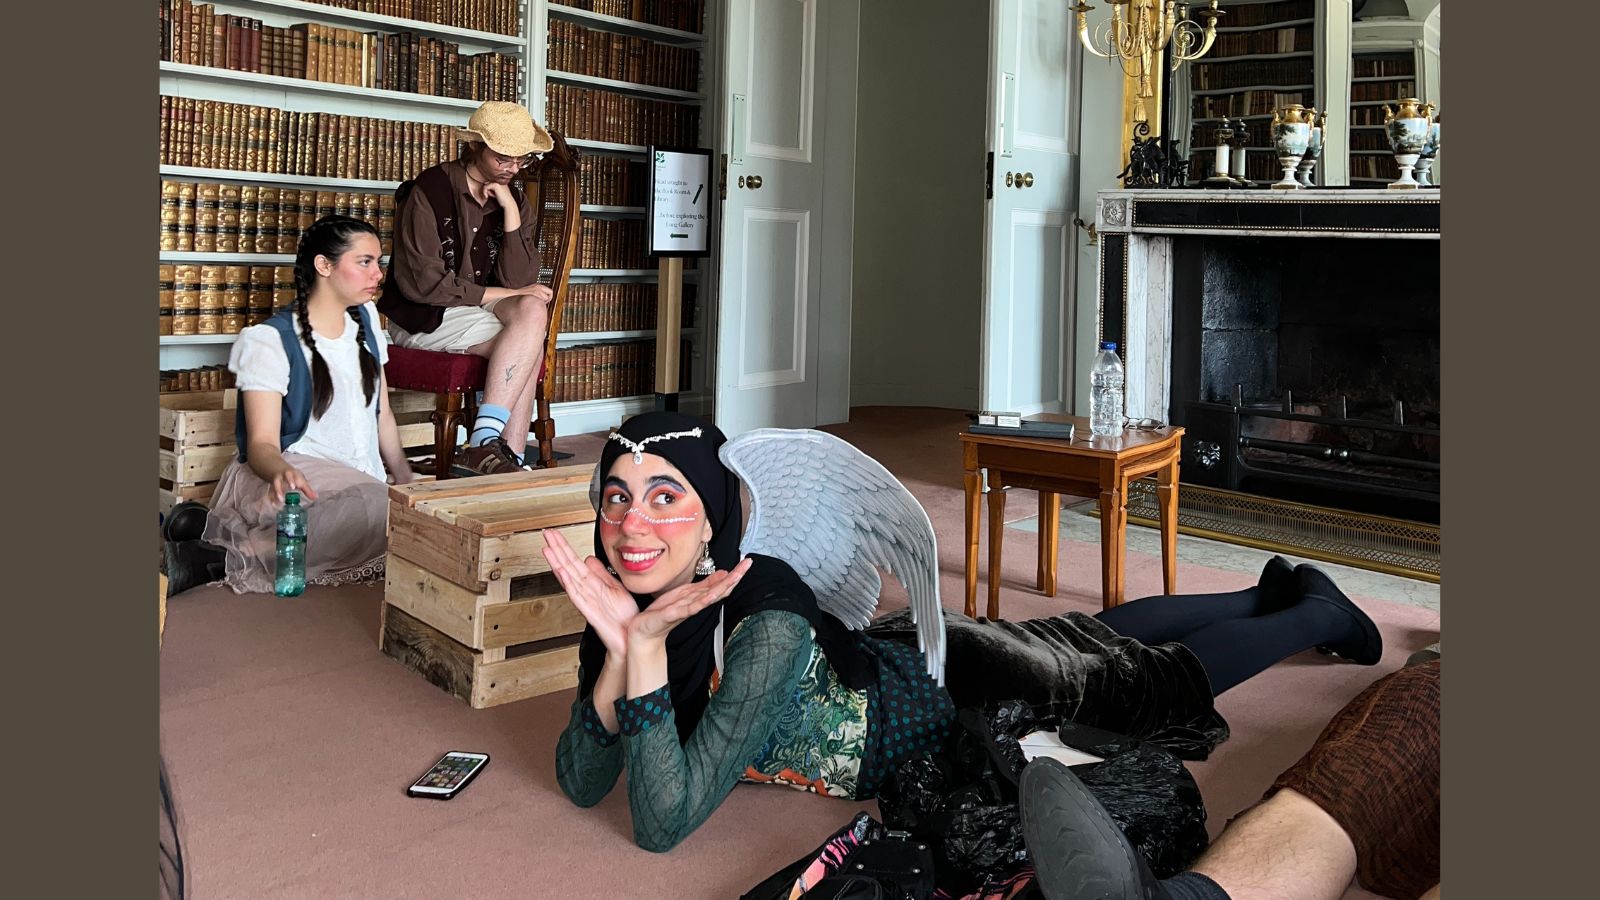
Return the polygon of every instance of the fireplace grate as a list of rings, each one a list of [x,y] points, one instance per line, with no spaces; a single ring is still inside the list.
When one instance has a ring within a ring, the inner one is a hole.
[[[1440,534],[1438,526],[1183,483],[1179,491],[1179,531],[1188,534],[1433,582],[1440,582]],[[1155,481],[1143,478],[1130,484],[1126,515],[1131,522],[1154,527],[1160,520]]]

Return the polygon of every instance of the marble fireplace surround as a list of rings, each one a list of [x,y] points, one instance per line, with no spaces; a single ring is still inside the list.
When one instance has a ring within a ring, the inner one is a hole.
[[[1122,351],[1125,370],[1125,413],[1131,417],[1168,418],[1172,375],[1172,240],[1183,235],[1228,235],[1248,237],[1440,240],[1440,189],[1393,191],[1382,189],[1308,189],[1295,191],[1175,189],[1103,190],[1097,196],[1096,227],[1099,238],[1097,340],[1115,340]]]

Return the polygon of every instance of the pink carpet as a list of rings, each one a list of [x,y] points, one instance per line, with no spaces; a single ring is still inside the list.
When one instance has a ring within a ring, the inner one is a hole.
[[[594,810],[577,809],[559,792],[553,777],[554,739],[567,718],[571,695],[553,695],[487,710],[473,710],[382,655],[376,645],[381,586],[312,589],[291,601],[203,587],[171,599],[161,663],[161,745],[172,775],[194,898],[454,897],[641,897],[732,898],[816,844],[860,808],[876,813],[875,804],[823,799],[775,787],[740,785],[705,825],[669,854],[652,854],[633,846],[622,784]],[[1387,650],[1380,666],[1365,668],[1308,653],[1291,658],[1219,699],[1234,734],[1207,762],[1191,765],[1206,799],[1213,836],[1310,745],[1328,717],[1371,681],[1438,637],[1438,614],[1407,605],[1357,597],[1383,630]],[[944,606],[959,610],[963,599],[960,464],[955,436],[963,419],[951,411],[861,408],[851,424],[830,428],[885,463],[927,507],[939,537]],[[1059,597],[1048,600],[1034,591],[1034,534],[1007,530],[1001,609],[1011,619],[1098,608],[1098,547],[1063,540]],[[493,760],[473,784],[448,803],[408,798],[403,789],[441,754],[450,749],[485,751]],[[1246,587],[1254,576],[1180,564],[1179,591],[1200,592]],[[1129,597],[1160,592],[1160,559],[1135,553],[1128,558]],[[582,435],[557,441],[582,463],[597,459],[601,438]],[[1008,521],[1035,514],[1033,494],[1019,491],[1009,504]],[[904,593],[892,584],[884,606],[903,605]],[[1374,896],[1353,887],[1346,898]]]

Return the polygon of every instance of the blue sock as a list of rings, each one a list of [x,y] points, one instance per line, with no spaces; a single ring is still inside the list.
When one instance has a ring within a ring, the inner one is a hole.
[[[509,410],[501,406],[487,403],[480,406],[469,439],[470,446],[480,446],[489,440],[501,435],[509,418]]]

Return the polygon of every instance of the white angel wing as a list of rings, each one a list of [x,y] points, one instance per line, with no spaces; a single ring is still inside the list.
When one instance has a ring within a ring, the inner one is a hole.
[[[882,567],[901,581],[908,591],[912,616],[930,676],[943,685],[945,632],[940,600],[936,542],[932,525],[923,507],[887,469],[846,441],[816,429],[754,429],[724,444],[719,457],[749,487],[753,507],[741,547],[742,553],[762,553],[788,562],[816,594],[821,607],[853,629],[864,629],[875,616],[882,584],[876,567]]]

